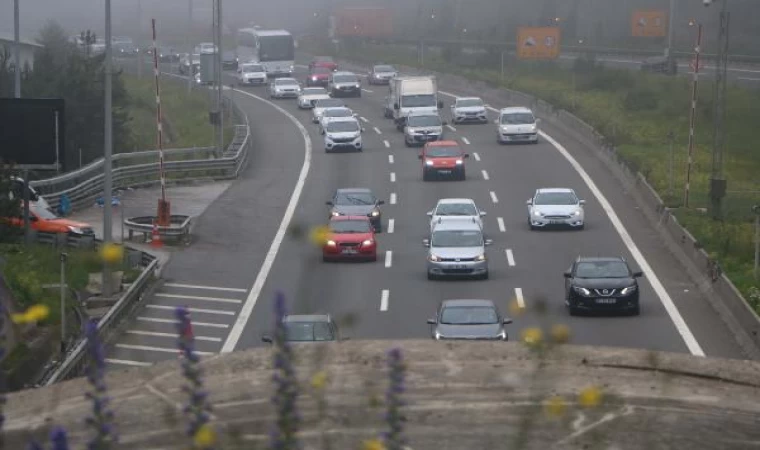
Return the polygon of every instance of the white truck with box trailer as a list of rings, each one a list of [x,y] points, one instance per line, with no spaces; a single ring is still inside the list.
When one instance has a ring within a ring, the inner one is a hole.
[[[393,119],[398,130],[403,130],[406,116],[410,114],[429,113],[438,114],[438,110],[443,107],[443,103],[438,99],[437,82],[434,76],[403,76],[392,79],[389,85],[389,95],[386,99],[385,116]]]

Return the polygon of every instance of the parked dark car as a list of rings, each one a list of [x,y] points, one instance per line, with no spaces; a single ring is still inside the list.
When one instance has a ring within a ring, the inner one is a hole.
[[[642,276],[642,272],[633,272],[623,257],[578,257],[564,274],[566,297],[565,302],[571,316],[581,312],[602,311],[621,311],[636,315],[640,312],[638,283],[636,279]]]

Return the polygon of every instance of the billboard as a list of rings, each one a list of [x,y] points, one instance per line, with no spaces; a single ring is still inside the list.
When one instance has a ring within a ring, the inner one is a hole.
[[[17,168],[42,169],[55,169],[65,161],[64,155],[65,129],[64,99],[0,98],[0,154],[0,158],[5,162],[13,162]]]
[[[557,27],[518,27],[517,46],[517,55],[519,59],[554,59],[558,58],[560,51],[560,29]]]
[[[640,10],[633,12],[631,20],[631,32],[633,37],[662,37],[666,36],[667,30],[667,13],[663,10]]]

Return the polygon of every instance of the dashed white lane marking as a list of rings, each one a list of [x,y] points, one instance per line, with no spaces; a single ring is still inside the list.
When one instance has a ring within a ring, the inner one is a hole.
[[[455,132],[458,130],[453,126],[449,124],[446,125],[446,126],[450,131]]]
[[[391,205],[395,205],[397,202],[397,194],[395,193],[391,193],[390,196],[390,203]]]
[[[118,359],[105,358],[105,362],[112,364],[122,365],[135,366],[144,367],[148,367],[153,365],[152,363],[137,361]]]
[[[123,344],[116,344],[115,347],[120,348],[131,350],[150,351],[156,352],[173,353],[178,354],[179,350],[176,348],[168,348],[148,346],[137,345]],[[194,353],[204,356],[214,355],[214,353],[210,352],[194,350]]]
[[[470,145],[470,141],[465,137],[463,137],[461,138],[464,143],[468,145]]]
[[[388,155],[388,159],[390,164],[393,164],[394,162],[394,155]]]
[[[506,251],[505,251],[507,259],[509,266],[515,266],[515,262],[513,252],[511,249],[506,249]]]
[[[504,220],[502,217],[498,217],[497,220],[498,225],[500,232],[506,232],[506,228],[505,225]]]
[[[361,116],[360,115],[360,120],[364,122],[364,123],[368,123],[368,121],[365,117]]]
[[[489,176],[487,171],[486,170],[482,170],[482,175],[484,179],[485,180],[489,180]]]
[[[391,172],[390,175],[390,182],[395,182],[396,180],[396,176],[395,172]]]
[[[164,283],[163,286],[170,287],[184,288],[193,289],[199,289],[219,291],[238,292],[246,293],[249,291],[246,289],[233,288],[221,287],[203,286],[197,285],[192,285],[176,283]]]
[[[166,333],[149,331],[139,330],[127,330],[126,333],[129,334],[148,336],[159,337],[176,338],[178,337],[177,333]],[[213,337],[199,336],[195,335],[193,338],[200,341],[221,342],[222,340],[221,338]]]
[[[395,226],[395,219],[390,219],[388,220],[387,233],[389,233],[390,234],[394,232]]]
[[[226,303],[239,304],[244,301],[237,299],[221,298],[213,297],[195,296],[191,296],[176,294],[158,293],[154,296],[165,298],[174,298],[192,300],[196,300],[214,302]]]
[[[187,308],[188,311],[192,313],[198,313],[218,315],[225,315],[234,316],[236,312],[232,311],[217,310],[198,308]],[[156,305],[150,304],[145,306],[146,308],[166,310],[175,310],[176,308],[175,306],[163,305]]]
[[[382,134],[382,133],[380,129],[376,127],[373,127],[374,131],[379,135]]]
[[[524,309],[525,307],[525,302],[524,300],[522,288],[515,288],[515,297],[517,304],[519,308]]]
[[[476,152],[475,153],[474,151],[473,156],[476,161],[481,161],[480,155]]]
[[[494,191],[490,191],[490,196],[493,203],[498,203],[498,199]]]
[[[388,148],[390,148],[390,145],[389,141],[385,140],[383,142],[385,147]]]
[[[385,266],[386,268],[390,268],[392,265],[392,251],[388,250],[390,251],[386,251],[385,258]]]
[[[381,291],[381,298],[380,311],[387,311],[388,309],[389,295],[389,290],[385,289]]]
[[[374,91],[363,88],[362,87],[362,91],[368,93],[373,93]]]
[[[229,328],[228,324],[202,322],[194,321],[193,319],[192,324],[195,327],[225,328]],[[174,319],[167,319],[147,317],[137,317],[137,320],[149,322],[160,323],[164,323],[175,324],[178,322]]]

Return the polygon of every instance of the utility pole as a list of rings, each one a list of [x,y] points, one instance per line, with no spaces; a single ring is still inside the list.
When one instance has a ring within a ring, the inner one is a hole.
[[[714,128],[712,159],[712,166],[709,189],[710,209],[710,214],[713,219],[722,219],[722,203],[726,193],[727,183],[724,174],[724,162],[725,140],[726,136],[725,127],[726,108],[727,70],[729,42],[729,26],[730,14],[727,10],[727,0],[722,0],[722,6],[720,17],[716,66]]]
[[[668,188],[668,202],[673,202],[674,186],[674,148],[675,134],[673,130],[668,132],[667,136],[669,143],[669,154],[668,181],[669,179]]]
[[[755,214],[755,244],[754,267],[753,273],[755,281],[760,278],[760,204],[759,204],[752,207],[752,210]]]
[[[14,61],[15,66],[14,75],[14,92],[15,98],[21,98],[21,72],[20,55],[21,51],[20,40],[20,9],[19,4],[20,0],[14,0],[14,48],[15,46]]]
[[[192,90],[193,80],[194,77],[192,73],[193,67],[192,62],[193,48],[192,50],[191,38],[193,22],[193,0],[188,0],[188,18],[186,34],[186,45],[188,57],[190,60],[190,73],[188,77],[187,89],[189,94]]]
[[[142,9],[141,0],[137,0],[137,17],[138,17],[136,30],[137,30],[139,36],[142,36],[141,30],[142,28]],[[138,50],[137,67],[137,73],[138,79],[142,79],[143,63],[143,55]]]
[[[687,169],[685,185],[684,200],[684,207],[689,208],[690,187],[690,183],[693,160],[693,151],[695,136],[695,128],[698,79],[699,75],[702,32],[702,24],[700,23],[698,27],[697,43],[695,49],[695,57],[693,61],[693,69],[692,92],[688,149]]]
[[[217,143],[220,156],[224,153],[224,114],[223,91],[223,85],[222,74],[223,76],[222,59],[223,44],[222,39],[223,34],[222,30],[223,26],[222,3],[222,0],[217,0],[217,51],[215,68],[216,72],[217,98],[218,112],[219,110],[218,121],[218,139]]]
[[[673,53],[675,12],[676,6],[676,0],[670,0],[670,3],[668,15],[668,24],[667,47],[665,56],[667,57],[668,69],[674,66],[675,58]]]
[[[111,15],[111,0],[105,0],[105,90],[104,94],[105,100],[104,161],[104,200],[103,245],[109,244],[112,240],[112,145],[112,44]],[[102,289],[104,296],[110,296],[113,292],[110,262],[104,262]]]

